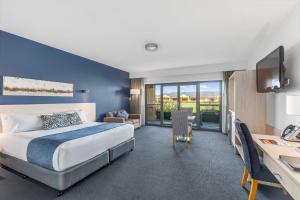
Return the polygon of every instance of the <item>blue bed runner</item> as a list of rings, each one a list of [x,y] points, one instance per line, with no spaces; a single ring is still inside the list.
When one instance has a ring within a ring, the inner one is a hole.
[[[54,170],[53,165],[53,155],[57,147],[65,142],[84,137],[96,134],[108,130],[125,125],[121,123],[104,123],[102,124],[75,130],[71,131],[64,132],[56,134],[39,137],[32,140],[29,142],[27,150],[27,160],[31,163],[35,164],[48,169]]]

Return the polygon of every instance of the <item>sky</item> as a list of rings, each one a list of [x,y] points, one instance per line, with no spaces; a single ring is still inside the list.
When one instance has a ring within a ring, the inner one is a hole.
[[[220,86],[220,82],[202,82],[204,83],[200,83],[200,90],[201,92],[206,91],[219,91]],[[181,85],[180,88],[181,92],[195,92],[196,88],[196,86],[194,85]],[[164,93],[173,93],[177,92],[177,86],[164,86]],[[156,95],[160,94],[160,85],[155,85]]]

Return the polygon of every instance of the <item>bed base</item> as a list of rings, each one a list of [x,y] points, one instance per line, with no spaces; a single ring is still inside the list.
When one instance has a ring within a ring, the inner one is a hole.
[[[109,150],[109,162],[111,162],[115,160],[124,154],[124,153],[129,152],[134,150],[135,146],[135,139],[133,138],[129,140],[124,143],[122,143],[110,149]]]
[[[0,164],[22,174],[22,177],[25,178],[29,177],[57,190],[58,191],[57,196],[61,196],[65,190],[94,172],[107,165],[112,161],[116,159],[122,155],[133,150],[135,146],[135,140],[136,139],[132,138],[114,147],[91,159],[79,164],[64,171],[53,171],[30,163],[8,155],[0,153]]]

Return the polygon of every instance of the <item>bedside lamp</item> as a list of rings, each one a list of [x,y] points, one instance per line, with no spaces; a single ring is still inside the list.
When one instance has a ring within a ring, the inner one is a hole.
[[[300,95],[291,95],[286,97],[286,114],[289,115],[299,115],[300,117]]]
[[[130,99],[129,97],[130,103],[130,111],[135,113],[139,113],[135,111],[139,110],[138,109],[139,106],[140,108],[140,100],[139,96],[141,92],[140,89],[130,89]]]
[[[90,91],[89,89],[83,89],[78,91],[83,94],[87,94],[91,92]]]
[[[82,89],[80,90],[79,91],[80,95],[81,93],[82,102],[88,102],[90,93],[90,90],[88,89]]]

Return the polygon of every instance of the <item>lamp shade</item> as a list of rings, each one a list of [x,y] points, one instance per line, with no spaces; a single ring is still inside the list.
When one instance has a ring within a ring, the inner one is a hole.
[[[295,96],[287,96],[286,99],[286,114],[291,115],[300,115],[300,96],[299,96],[293,95]]]
[[[140,94],[140,90],[138,89],[130,89],[130,94],[133,95],[139,95]]]

